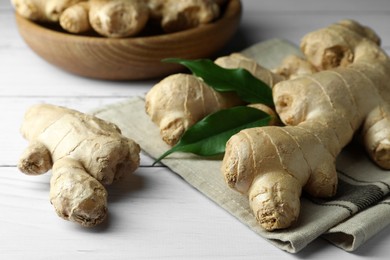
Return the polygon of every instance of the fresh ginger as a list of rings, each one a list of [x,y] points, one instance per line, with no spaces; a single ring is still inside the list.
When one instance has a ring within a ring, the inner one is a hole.
[[[62,28],[67,31],[73,33],[81,33],[91,31],[92,27],[89,20],[89,8],[90,4],[89,1],[84,1],[86,2],[81,2],[72,6],[68,8],[62,13],[60,17],[59,22]]]
[[[216,19],[220,13],[220,8],[217,2],[213,0],[148,0],[149,7],[151,12],[151,16],[153,19],[158,21],[165,32],[175,32],[199,26],[199,25],[208,23]]]
[[[193,75],[181,74],[174,74],[162,80],[151,89],[146,96],[146,111],[154,122],[159,125],[162,138],[167,144],[172,145],[176,144],[185,131],[191,126],[207,115],[222,109],[237,105],[243,102],[238,97],[230,93],[220,93],[215,91],[209,87],[201,80]]]
[[[145,27],[149,17],[149,11],[147,5],[141,0],[90,0],[90,6],[89,19],[93,29],[100,34],[109,37],[124,37],[136,35]]]
[[[134,35],[140,32],[145,26],[149,17],[149,10],[145,2],[141,0],[47,0],[12,0],[13,5],[18,13],[23,16],[34,21],[51,22],[59,22],[64,30],[74,33],[80,33],[88,31],[92,28],[101,35],[109,37],[125,37]]]
[[[301,57],[299,57],[295,55],[292,55],[288,56],[283,60],[281,65],[277,68],[273,70],[273,72],[284,77],[286,79],[292,79],[303,75],[312,74],[318,71],[317,70],[310,62],[309,62],[305,59]]]
[[[58,22],[64,30],[73,33],[82,33],[90,31],[91,29],[101,35],[107,37],[127,37],[137,35],[145,28],[150,20],[155,22],[150,24],[158,24],[166,32],[175,32],[196,27],[200,25],[214,21],[220,15],[220,5],[223,5],[225,1],[204,0],[46,0],[12,0],[12,3],[19,14],[33,21],[46,22]]]
[[[123,176],[130,174],[138,168],[140,148],[138,144],[122,135],[120,130],[117,126],[90,115],[87,115],[77,111],[51,105],[44,104],[31,107],[26,113],[21,129],[23,136],[31,142],[20,158],[18,166],[21,171],[30,175],[43,174],[52,168],[52,175],[50,183],[50,200],[59,216],[87,227],[94,226],[104,221],[107,215],[107,192],[104,186],[112,183]]]
[[[57,22],[62,12],[67,8],[71,6],[80,2],[86,1],[88,0],[10,0],[18,13],[24,17],[36,21],[42,21],[46,22],[48,21],[53,22]]]
[[[64,30],[74,33],[81,33],[93,29],[100,35],[113,38],[133,36],[137,34],[145,27],[149,17],[149,11],[147,6],[142,0],[88,0],[90,1],[77,4],[69,7],[60,15],[60,24]]]
[[[272,230],[290,227],[298,219],[300,208],[300,197],[303,190],[315,197],[330,197],[336,194],[338,178],[335,163],[337,155],[356,136],[360,136],[369,156],[376,164],[384,169],[390,169],[390,59],[379,46],[380,40],[374,31],[351,20],[345,20],[325,28],[308,34],[302,39],[301,48],[305,57],[289,57],[281,67],[275,70],[281,77],[265,69],[258,69],[254,62],[235,54],[223,59],[241,58],[227,65],[219,60],[220,65],[230,68],[235,67],[244,67],[271,86],[276,111],[285,126],[270,126],[246,129],[231,137],[226,146],[226,150],[222,163],[221,170],[228,185],[239,192],[247,195],[254,214],[261,226],[267,230]],[[192,119],[192,114],[199,113],[191,107],[202,107],[198,105],[187,108],[187,103],[194,104],[203,98],[203,92],[214,90],[193,90],[197,93],[176,93],[180,88],[178,83],[171,84],[169,79],[165,79],[163,90],[158,83],[146,97],[147,111],[155,123],[159,125],[164,139],[169,139],[179,127],[181,134],[185,120]],[[220,109],[219,103],[211,102],[203,111]],[[164,98],[158,106],[153,105],[164,95],[171,96],[175,102],[167,102],[168,98]],[[186,80],[180,84],[192,84]]]
[[[305,75],[277,83],[273,88],[273,94],[276,110],[286,127],[268,127],[247,129],[234,136],[228,141],[221,169],[229,186],[249,196],[249,202],[259,223],[267,230],[271,230],[289,227],[297,220],[300,208],[300,197],[302,188],[309,194],[316,197],[330,197],[335,194],[337,186],[336,158],[344,146],[348,144],[361,127],[365,146],[372,160],[384,169],[390,169],[390,74],[390,59],[378,45],[380,39],[372,30],[353,21],[347,20],[308,34],[302,39],[301,48],[307,59],[319,72]]]
[[[161,135],[163,140],[170,145],[174,145],[186,130],[200,120],[209,114],[227,108],[239,105],[244,103],[235,94],[218,92],[211,88],[202,80],[192,75],[182,74],[175,74],[164,79],[155,85],[147,94],[145,100],[146,113],[151,117],[152,121],[159,126]],[[254,76],[259,78],[271,86],[283,78],[274,74],[263,68],[254,61],[239,54],[233,54],[229,56],[219,58],[214,62],[218,65],[225,68],[244,68],[250,71]]]

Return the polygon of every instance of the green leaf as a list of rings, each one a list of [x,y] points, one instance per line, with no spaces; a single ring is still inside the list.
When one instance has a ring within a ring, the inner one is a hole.
[[[242,130],[248,128],[268,125],[272,117],[263,111],[251,107],[239,106],[219,111],[209,115],[188,129],[183,135],[177,144],[163,154],[155,161],[153,165],[160,161],[167,156],[175,152],[185,152],[192,153],[203,156],[210,156],[220,154],[225,152],[226,143],[230,137]]]
[[[210,60],[206,59],[189,60],[172,58],[162,60],[166,62],[178,63],[185,66],[192,71],[193,74],[201,78],[211,87],[220,92],[225,92],[232,91],[236,92],[241,99],[249,103],[261,103],[270,106],[274,106],[273,101],[271,88],[267,84],[253,76],[250,72],[242,68],[236,69],[228,69],[220,67]]]

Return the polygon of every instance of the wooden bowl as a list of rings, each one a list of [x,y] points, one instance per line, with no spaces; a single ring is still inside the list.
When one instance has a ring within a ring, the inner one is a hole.
[[[174,57],[192,59],[209,57],[224,46],[232,37],[239,25],[242,9],[240,0],[229,0],[223,11],[222,16],[215,22],[191,29],[175,33],[117,39],[94,36],[86,36],[74,35],[47,27],[28,20],[16,14],[16,19],[20,35],[34,52],[50,63],[72,73],[82,76],[100,79],[113,80],[138,80],[162,77],[179,71],[183,68],[176,64],[161,63],[161,59]]]

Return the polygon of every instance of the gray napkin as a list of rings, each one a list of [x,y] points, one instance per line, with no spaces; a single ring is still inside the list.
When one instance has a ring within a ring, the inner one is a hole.
[[[353,251],[390,223],[390,200],[388,196],[390,189],[390,173],[382,170],[373,165],[365,155],[362,148],[356,144],[351,144],[340,155],[337,162],[339,177],[338,194],[331,200],[319,200],[303,195],[299,220],[294,226],[289,229],[271,232],[263,230],[258,224],[248,204],[247,197],[236,192],[227,187],[220,172],[221,160],[209,160],[189,154],[174,153],[162,162],[178,175],[182,176],[185,180],[258,234],[276,246],[291,253],[298,252],[315,239],[321,236],[343,249],[349,251]],[[133,139],[140,144],[143,150],[155,159],[170,148],[160,139],[158,126],[154,125],[144,111],[144,100],[140,96],[124,102],[111,105],[95,110],[94,115],[117,124],[122,130],[123,134]],[[259,63],[268,68],[273,68],[287,55],[293,53],[300,53],[298,49],[290,43],[280,40],[273,40],[258,44],[243,51],[244,54],[257,59]]]

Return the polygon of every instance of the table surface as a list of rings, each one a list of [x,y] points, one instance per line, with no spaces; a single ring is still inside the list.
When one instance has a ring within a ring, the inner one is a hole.
[[[132,177],[127,178],[109,188],[109,220],[98,228],[86,229],[57,217],[48,199],[50,174],[34,177],[21,174],[16,167],[18,157],[27,144],[18,132],[24,112],[31,105],[42,102],[65,106],[86,112],[105,105],[122,101],[134,96],[143,96],[157,80],[130,82],[100,81],[76,76],[63,71],[49,64],[32,52],[19,35],[15,23],[13,9],[8,0],[0,0],[0,121],[0,259],[55,259],[151,259],[330,259],[387,258],[389,253],[390,228],[386,228],[353,253],[348,253],[335,247],[324,240],[318,239],[297,254],[289,254],[275,247],[249,229],[165,167],[151,167],[152,160],[145,155],[141,156],[141,166]],[[298,44],[301,37],[308,32],[345,18],[352,18],[375,29],[382,39],[382,46],[390,54],[390,1],[386,0],[271,0],[243,0],[243,13],[242,22],[236,36],[220,53],[238,51],[257,42],[273,38],[282,38]]]

